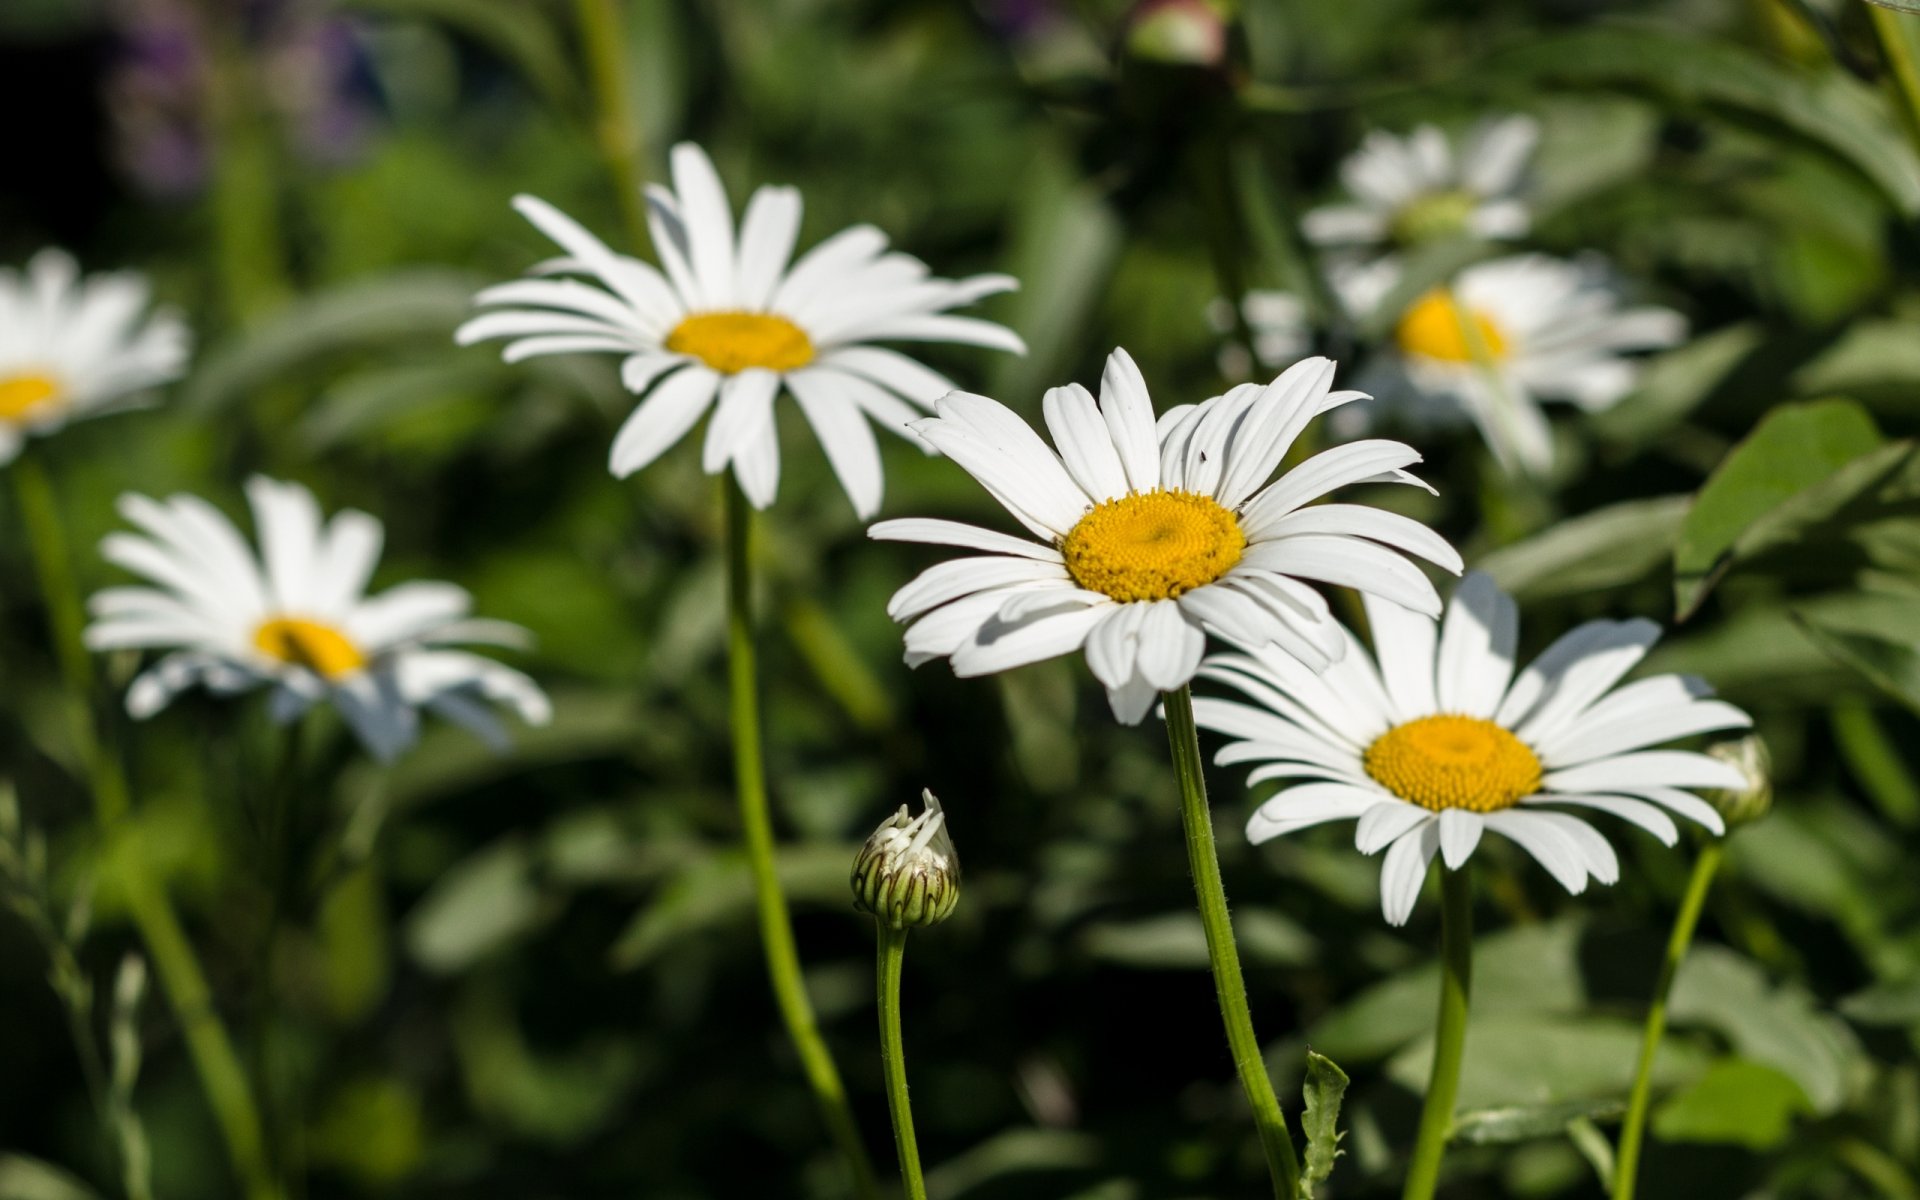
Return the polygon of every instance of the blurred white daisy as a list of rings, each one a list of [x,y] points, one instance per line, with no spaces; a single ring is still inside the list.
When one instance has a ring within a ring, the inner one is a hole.
[[[1195,700],[1196,723],[1237,739],[1216,755],[1217,764],[1260,763],[1248,783],[1306,779],[1266,800],[1248,823],[1248,838],[1256,843],[1326,822],[1357,818],[1356,847],[1366,855],[1386,850],[1381,881],[1383,913],[1392,925],[1407,921],[1436,852],[1448,869],[1460,869],[1489,830],[1518,844],[1575,895],[1593,878],[1609,885],[1618,879],[1618,861],[1607,839],[1570,809],[1610,813],[1673,845],[1679,834],[1669,812],[1724,833],[1721,815],[1687,788],[1741,787],[1746,777],[1735,766],[1705,754],[1649,748],[1694,734],[1748,726],[1748,715],[1715,699],[1700,680],[1667,674],[1614,687],[1658,638],[1658,626],[1643,619],[1589,622],[1560,638],[1515,677],[1517,606],[1485,575],[1473,572],[1458,587],[1442,622],[1368,595],[1366,609],[1375,647],[1373,657],[1341,626],[1348,652],[1320,676],[1269,650],[1209,656],[1198,673],[1241,690],[1253,704],[1201,696]]]
[[[471,618],[471,596],[457,585],[411,581],[370,597],[365,591],[382,549],[383,525],[365,513],[346,509],[325,523],[313,495],[301,486],[255,477],[246,487],[261,542],[258,556],[226,516],[201,498],[179,494],[163,502],[133,493],[122,497],[119,510],[144,533],[113,533],[101,543],[104,558],[158,585],[108,588],[92,596],[87,643],[92,650],[152,649],[169,651],[133,682],[127,697],[128,712],[141,720],[163,709],[179,692],[198,684],[225,695],[271,686],[273,718],[290,723],[315,703],[332,702],[375,758],[390,761],[416,740],[422,706],[454,721],[496,746],[504,743],[504,732],[484,702],[503,703],[529,724],[545,724],[552,715],[547,697],[528,676],[458,646],[464,644],[523,645],[527,633],[510,623]]]
[[[1314,243],[1331,248],[1404,248],[1421,242],[1464,235],[1486,240],[1508,240],[1524,236],[1532,226],[1529,208],[1521,196],[1521,186],[1540,132],[1536,121],[1521,114],[1479,121],[1456,150],[1441,129],[1423,124],[1404,136],[1374,130],[1342,165],[1339,174],[1354,202],[1315,208],[1303,219],[1303,231]]]
[[[1380,416],[1399,415],[1420,426],[1473,421],[1504,468],[1542,474],[1552,466],[1552,434],[1539,403],[1548,400],[1569,402],[1590,413],[1610,408],[1633,389],[1641,367],[1627,353],[1671,346],[1684,338],[1687,324],[1678,313],[1659,307],[1625,308],[1604,266],[1596,260],[1567,261],[1530,253],[1482,263],[1463,270],[1451,285],[1434,289],[1415,299],[1397,319],[1391,356],[1366,378],[1381,396]]]
[[[149,310],[150,290],[144,278],[128,271],[82,277],[72,256],[51,247],[38,253],[23,271],[0,267],[0,466],[17,457],[27,437],[55,432],[73,420],[143,403],[143,392],[180,376],[190,349],[187,327],[174,315]]]
[[[1322,358],[1304,360],[1265,386],[1251,384],[1155,418],[1144,380],[1128,354],[1117,349],[1107,361],[1099,403],[1078,384],[1049,390],[1043,410],[1057,453],[1016,414],[990,398],[955,392],[915,429],[982,483],[1039,542],[945,520],[890,520],[871,527],[870,537],[968,547],[990,553],[936,564],[892,596],[888,613],[904,623],[908,664],[946,656],[959,676],[978,676],[1084,649],[1090,670],[1106,688],[1116,718],[1130,724],[1141,720],[1157,694],[1180,687],[1194,677],[1210,632],[1246,646],[1274,645],[1317,671],[1346,652],[1325,600],[1301,579],[1353,587],[1437,614],[1441,602],[1425,574],[1401,553],[1414,553],[1457,573],[1461,559],[1441,537],[1411,519],[1361,505],[1311,503],[1341,485],[1370,481],[1420,483],[1404,469],[1421,460],[1413,449],[1392,441],[1363,441],[1320,453],[1268,485],[1268,479],[1310,419],[1361,394],[1329,391],[1335,364]]]
[[[566,253],[535,268],[535,273],[587,275],[600,287],[574,280],[528,279],[488,288],[476,300],[497,310],[467,321],[455,334],[461,344],[506,337],[508,362],[544,354],[603,351],[624,355],[622,378],[629,390],[646,397],[620,429],[611,448],[610,470],[621,478],[641,469],[678,441],[712,408],[703,448],[703,470],[712,475],[731,467],[752,504],[765,509],[775,497],[780,469],[773,400],[782,389],[798,403],[859,515],[872,516],[884,490],[880,455],[868,420],[911,438],[908,425],[953,384],[909,356],[869,343],[891,341],[955,342],[1024,353],[1022,340],[1003,326],[945,311],[1018,286],[1006,275],[983,275],[955,281],[931,277],[921,261],[888,248],[887,237],[871,225],[852,226],[790,262],[801,218],[801,195],[791,187],[763,186],[752,195],[736,238],[731,205],[711,161],[699,147],[682,143],[671,152],[674,189],[648,188],[650,230],[663,271],[612,250],[566,215],[532,196],[515,197],[514,206]]]

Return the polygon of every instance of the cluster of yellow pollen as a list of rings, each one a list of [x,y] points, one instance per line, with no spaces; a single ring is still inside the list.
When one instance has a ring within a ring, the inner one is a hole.
[[[815,348],[807,333],[788,319],[770,314],[739,311],[717,311],[688,315],[669,334],[664,343],[667,350],[696,357],[718,373],[732,374],[754,368],[783,372],[806,366],[814,360]]]
[[[254,646],[268,656],[283,663],[305,667],[327,680],[336,680],[362,669],[367,663],[366,657],[349,637],[331,624],[300,617],[280,616],[267,619],[256,628],[253,637]]]
[[[58,380],[49,375],[37,372],[27,372],[13,375],[0,375],[0,421],[21,422],[30,418],[43,409],[56,406],[62,402],[64,390]]]
[[[1126,602],[1168,599],[1217,580],[1239,562],[1247,542],[1234,514],[1206,495],[1176,490],[1155,490],[1101,502],[1082,517],[1059,544],[1071,577],[1083,588]]]
[[[1401,350],[1408,355],[1451,362],[1472,363],[1483,356],[1494,361],[1502,360],[1508,352],[1507,340],[1497,324],[1484,313],[1462,307],[1445,288],[1437,288],[1427,292],[1410,305],[1398,324],[1395,338]]]
[[[1507,730],[1486,719],[1456,715],[1435,715],[1400,724],[1380,736],[1366,750],[1362,759],[1368,775],[1399,797],[1435,812],[1455,807],[1485,813],[1511,807],[1540,788],[1543,767],[1532,750]]]

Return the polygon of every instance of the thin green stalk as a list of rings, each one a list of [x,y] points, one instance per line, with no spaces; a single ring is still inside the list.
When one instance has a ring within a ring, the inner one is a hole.
[[[647,246],[649,239],[642,188],[643,174],[640,165],[642,136],[634,117],[626,38],[617,0],[576,0],[576,14],[591,87],[594,137],[618,194],[622,216],[636,252]]]
[[[803,978],[788,907],[776,872],[774,837],[765,783],[752,612],[751,538],[754,513],[731,476],[721,482],[727,497],[728,631],[730,706],[736,787],[753,881],[762,943],[777,1005],[833,1139],[846,1160],[859,1197],[876,1200],[881,1193],[833,1058],[819,1031]]]
[[[1630,1200],[1634,1196],[1651,1098],[1653,1068],[1666,1025],[1669,995],[1676,973],[1690,946],[1709,888],[1723,857],[1723,843],[1717,840],[1705,844],[1698,857],[1674,923],[1646,1018],[1641,1049],[1620,1138],[1614,1177],[1613,1200]]]
[[[892,929],[886,921],[876,921],[878,942],[877,955],[878,1001],[882,1051],[890,1113],[902,1182],[908,1200],[926,1200],[926,1190],[919,1157],[906,1076],[900,1012],[900,982],[908,931]]]
[[[101,742],[89,701],[92,691],[91,665],[82,638],[84,618],[63,525],[48,475],[31,453],[11,464],[19,505],[51,625],[71,710],[75,739],[91,784],[102,841],[116,855],[126,902],[178,1020],[237,1175],[249,1200],[279,1200],[283,1194],[268,1166],[258,1109],[232,1042],[213,1006],[211,991],[190,943],[162,888],[150,877],[137,834],[123,836],[131,808],[129,789],[120,762]]]
[[[1905,108],[1903,123],[1916,148],[1920,150],[1920,62],[1916,62],[1916,48],[1909,29],[1902,24],[1913,19],[1910,14],[1893,11],[1878,4],[1869,3],[1867,7],[1886,62],[1892,73],[1898,95]]]
[[[1470,878],[1464,865],[1458,871],[1442,868],[1442,972],[1433,1064],[1414,1149],[1402,1193],[1404,1200],[1432,1200],[1438,1183],[1442,1161],[1451,1135],[1465,1040],[1471,981],[1472,917]]]
[[[1218,1000],[1236,1070],[1251,1106],[1278,1200],[1295,1200],[1299,1186],[1299,1163],[1287,1122],[1272,1085],[1253,1026],[1214,841],[1190,688],[1186,685],[1165,695],[1166,720],[1173,763],[1181,789],[1183,827]]]
[[[272,130],[260,100],[254,57],[247,48],[238,22],[218,4],[204,4],[212,54],[207,90],[213,157],[210,197],[214,261],[228,315],[239,326],[254,322],[286,301],[290,295],[280,217],[279,180]]]

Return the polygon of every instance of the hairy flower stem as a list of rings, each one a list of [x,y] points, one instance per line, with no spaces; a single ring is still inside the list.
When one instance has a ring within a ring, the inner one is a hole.
[[[892,929],[885,921],[877,921],[877,983],[880,1031],[888,1101],[899,1167],[907,1200],[926,1200],[927,1195],[921,1168],[908,1091],[900,1015],[900,983],[908,931]]]
[[[1402,1193],[1404,1200],[1430,1200],[1434,1196],[1446,1147],[1451,1135],[1466,1033],[1471,980],[1472,916],[1470,879],[1464,864],[1460,870],[1442,869],[1442,970],[1433,1064],[1415,1145]]]
[[[132,812],[129,788],[119,760],[101,743],[91,704],[92,670],[82,637],[84,617],[63,525],[50,481],[37,458],[29,452],[10,467],[66,687],[75,741],[90,781],[102,842],[113,851],[125,900],[181,1027],[210,1107],[221,1130],[234,1170],[249,1200],[279,1200],[284,1194],[269,1166],[258,1106],[231,1040],[214,1007],[211,992],[190,941],[162,888],[150,876],[137,833],[124,829]]]
[[[576,14],[592,92],[594,136],[617,193],[621,212],[635,253],[641,252],[648,243],[646,212],[642,191],[643,173],[640,164],[642,136],[634,117],[625,30],[617,0],[576,0]]]
[[[845,1159],[861,1200],[879,1200],[879,1187],[851,1110],[842,1080],[819,1029],[805,988],[789,911],[776,870],[774,838],[765,782],[752,611],[751,539],[754,511],[730,475],[721,482],[726,495],[730,709],[736,787],[753,881],[762,944],[777,1005],[830,1132]]]
[[[1619,1142],[1613,1180],[1612,1200],[1630,1200],[1635,1195],[1638,1169],[1650,1105],[1653,1068],[1666,1026],[1668,999],[1675,976],[1691,944],[1706,896],[1724,854],[1721,841],[1707,842],[1697,858],[1680,907],[1677,912],[1645,1022],[1641,1049]]]
[[[1181,791],[1183,827],[1218,1000],[1236,1070],[1251,1106],[1278,1200],[1295,1200],[1299,1186],[1299,1163],[1287,1122],[1272,1085],[1253,1026],[1214,841],[1190,688],[1186,685],[1165,695],[1165,712],[1172,758]]]

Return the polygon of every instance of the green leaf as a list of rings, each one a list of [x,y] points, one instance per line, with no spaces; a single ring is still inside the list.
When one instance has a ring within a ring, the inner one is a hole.
[[[479,852],[444,875],[407,918],[406,940],[413,957],[431,972],[450,974],[459,971],[538,926],[545,919],[547,907],[532,877],[532,856],[524,843],[507,839]]]
[[[1486,554],[1477,565],[1518,598],[1532,601],[1579,594],[1636,582],[1651,573],[1669,554],[1691,503],[1689,496],[1670,496],[1619,503],[1557,524],[1540,534]]]
[[[1845,1100],[1849,1064],[1860,1055],[1860,1047],[1851,1032],[1839,1021],[1817,1009],[1812,995],[1795,984],[1773,985],[1759,966],[1723,946],[1697,946],[1677,973],[1668,1006],[1674,1025],[1711,1028],[1725,1037],[1739,1056],[1772,1067],[1793,1079],[1817,1113],[1835,1112]]]
[[[1903,979],[1883,981],[1844,998],[1838,1005],[1839,1011],[1852,1021],[1863,1025],[1901,1027],[1920,1025],[1920,973]]]
[[[1625,1106],[1621,1098],[1611,1096],[1581,1099],[1549,1105],[1512,1105],[1480,1109],[1462,1113],[1455,1118],[1453,1140],[1469,1144],[1508,1144],[1564,1135],[1570,1124],[1578,1120],[1610,1119],[1621,1115]]]
[[[466,273],[440,268],[414,268],[315,292],[276,310],[268,319],[210,350],[183,389],[182,408],[203,418],[238,402],[250,390],[284,377],[298,377],[295,369],[321,357],[350,349],[389,344],[410,337],[429,337],[444,345],[459,322],[471,312],[472,297],[485,283]]]
[[[1342,1101],[1349,1083],[1349,1077],[1330,1059],[1309,1049],[1307,1053],[1301,1124],[1306,1143],[1300,1186],[1301,1200],[1312,1200],[1312,1185],[1325,1180],[1331,1175],[1336,1160],[1343,1152],[1337,1147],[1342,1136],[1337,1127]]]
[[[1478,1012],[1470,1019],[1459,1099],[1464,1109],[1551,1106],[1579,1100],[1616,1098],[1630,1088],[1642,1032],[1637,1020],[1549,1014],[1493,1015]],[[1432,1040],[1430,1035],[1393,1058],[1386,1069],[1390,1078],[1412,1092],[1423,1091],[1431,1070]],[[1668,1085],[1687,1078],[1703,1067],[1702,1054],[1694,1045],[1676,1038],[1666,1042],[1656,1070],[1656,1081]]]
[[[1548,39],[1496,56],[1483,66],[1481,77],[1517,86],[1527,79],[1539,85],[1622,91],[1660,101],[1668,108],[1694,109],[1747,124],[1762,123],[1821,150],[1874,183],[1903,214],[1920,213],[1920,164],[1880,94],[1835,68],[1814,72],[1788,69],[1751,50],[1726,41],[1711,41],[1644,27],[1615,26]]]
[[[1128,921],[1103,921],[1090,925],[1080,938],[1083,948],[1091,957],[1140,969],[1204,970],[1210,962],[1203,926],[1197,913],[1188,911]],[[1263,965],[1297,966],[1312,960],[1318,947],[1315,938],[1297,923],[1270,909],[1236,909],[1233,919],[1237,940],[1248,961]]]
[[[1664,1141],[1740,1145],[1754,1151],[1772,1149],[1786,1140],[1796,1116],[1808,1114],[1813,1108],[1796,1081],[1771,1066],[1731,1057],[1715,1062],[1700,1079],[1663,1103],[1653,1115],[1652,1131]]]
[[[746,921],[752,910],[754,894],[749,865],[743,853],[729,852],[697,859],[640,910],[617,939],[608,955],[615,970],[632,970],[646,964],[674,942],[698,932]],[[858,846],[832,843],[783,847],[778,853],[775,868],[790,901],[840,906],[849,913],[853,912],[848,880]]]
[[[551,102],[563,106],[574,97],[576,69],[538,6],[499,0],[347,0],[348,6],[399,17],[408,17],[437,21],[486,45],[517,70]]]
[[[0,1200],[99,1200],[98,1194],[81,1181],[57,1166],[25,1155],[8,1153],[0,1155]]]
[[[1829,400],[1783,406],[1772,411],[1709,477],[1683,523],[1674,555],[1676,608],[1681,620],[1695,611],[1715,582],[1743,551],[1742,541],[1755,524],[1799,493],[1827,479],[1844,466],[1881,446],[1883,440],[1866,412],[1851,401]]]
[[[1911,708],[1920,711],[1920,607],[1909,597],[1869,594],[1858,597],[1857,602],[1842,610],[1795,609],[1795,615],[1812,641],[1838,661]]]

